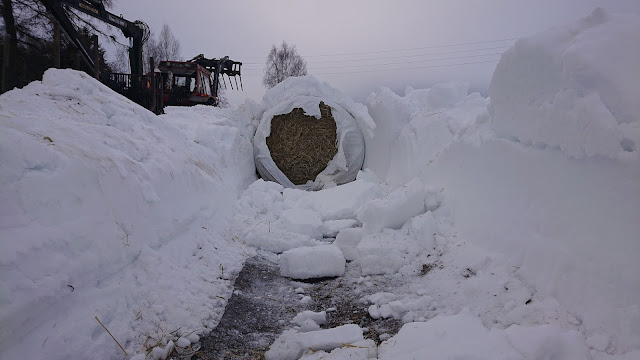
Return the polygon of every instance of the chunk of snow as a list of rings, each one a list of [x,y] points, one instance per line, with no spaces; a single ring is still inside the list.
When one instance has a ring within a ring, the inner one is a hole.
[[[366,340],[356,342],[352,344],[335,349],[328,353],[324,351],[317,351],[310,353],[305,353],[299,360],[341,360],[345,359],[356,360],[360,360],[377,359],[377,346],[372,339],[364,339]]]
[[[334,244],[343,252],[345,259],[350,261],[356,259],[358,256],[357,250],[357,246],[360,242],[363,236],[363,228],[348,228],[340,231],[336,237]]]
[[[174,345],[173,341],[169,341],[166,346],[163,347],[159,346],[153,348],[151,352],[151,357],[155,360],[163,360],[167,359],[169,355],[173,350],[175,346]]]
[[[432,251],[436,246],[435,237],[438,231],[437,223],[432,213],[431,212],[427,212],[411,219],[408,224],[408,230],[410,235],[427,251]]]
[[[175,344],[179,347],[183,348],[187,347],[191,345],[191,341],[186,338],[182,337],[180,337],[176,342]]]
[[[356,227],[359,223],[356,219],[343,219],[341,220],[328,220],[324,222],[322,226],[322,230],[323,236],[329,238],[333,238],[337,236],[340,231],[348,228],[352,228]]]
[[[360,208],[357,215],[358,220],[362,223],[365,231],[372,232],[380,231],[384,228],[399,229],[406,221],[415,216],[425,212],[425,186],[419,179],[415,178],[406,184],[396,189],[381,199],[372,200]]]
[[[322,325],[326,323],[326,311],[319,312],[315,312],[306,310],[299,313],[290,321],[294,324],[301,326],[303,322],[309,319],[313,321],[318,325]]]
[[[324,221],[330,220],[351,219],[356,218],[356,212],[360,206],[373,199],[379,197],[381,192],[380,187],[377,183],[361,180],[357,180],[349,183],[315,192],[308,192],[295,189],[285,189],[283,194],[284,200],[284,205],[288,208],[306,208],[318,212]]]
[[[330,351],[345,344],[352,344],[363,340],[363,333],[361,328],[354,324],[348,324],[334,328],[303,333],[300,333],[294,330],[286,330],[278,337],[265,354],[265,360],[296,360],[300,358],[306,350],[312,349],[315,351],[321,350],[326,351]]]
[[[343,254],[337,246],[333,245],[320,245],[312,247],[301,247],[289,250],[281,254],[279,260],[280,268],[280,272],[282,276],[298,279],[304,279],[326,277],[341,276],[345,271],[345,260]]]
[[[263,223],[261,228],[257,228],[253,230],[243,239],[246,244],[252,245],[260,249],[267,250],[272,252],[279,253],[292,249],[307,246],[313,246],[318,244],[318,242],[306,235],[286,231],[278,228],[274,228],[268,231],[268,224]]]
[[[408,264],[415,259],[423,251],[415,241],[401,233],[387,229],[385,232],[365,235],[356,247],[356,255],[355,262],[361,266],[362,275],[387,274],[391,274],[395,273],[403,266]]]
[[[186,336],[187,341],[188,340],[193,344],[198,343],[200,341],[200,337],[195,333],[192,333]]]
[[[320,330],[320,326],[317,323],[310,319],[307,319],[299,323],[299,331],[302,332],[307,332]]]
[[[283,211],[280,220],[285,230],[296,233],[308,236],[313,239],[322,239],[323,235],[322,227],[323,223],[317,213],[311,210],[305,209],[288,209]]]

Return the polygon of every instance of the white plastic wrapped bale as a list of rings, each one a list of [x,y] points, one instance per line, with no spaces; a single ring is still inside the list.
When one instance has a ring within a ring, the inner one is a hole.
[[[302,247],[289,250],[281,254],[279,259],[281,276],[297,279],[304,279],[339,276],[344,274],[346,262],[340,249],[334,245],[321,245],[312,247]]]
[[[640,61],[640,17],[636,15],[609,15],[600,7],[589,16],[572,25],[554,28],[532,37],[520,40],[504,54],[495,71],[489,90],[493,115],[493,127],[498,135],[541,147],[559,148],[569,156],[580,158],[596,155],[614,157],[621,153],[635,151],[640,141],[640,105],[637,88],[640,83],[640,72],[637,67]]]
[[[288,188],[296,188],[304,190],[318,190],[328,185],[343,184],[354,180],[364,161],[366,140],[371,138],[375,125],[364,106],[356,103],[336,89],[309,76],[288,78],[267,92],[263,99],[264,112],[254,138],[254,156],[257,170],[264,179],[277,182]],[[275,115],[287,114],[296,108],[302,108],[305,114],[319,119],[321,115],[320,101],[331,107],[332,115],[336,123],[337,141],[337,153],[328,163],[325,169],[320,172],[315,179],[309,179],[306,184],[295,185],[278,167],[272,158],[266,141],[271,132],[271,122]]]

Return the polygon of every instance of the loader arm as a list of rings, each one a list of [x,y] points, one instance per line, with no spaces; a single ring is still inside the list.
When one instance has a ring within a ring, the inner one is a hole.
[[[83,13],[98,19],[110,25],[118,28],[123,32],[124,36],[132,39],[132,46],[129,50],[129,55],[131,70],[132,74],[143,74],[142,46],[148,33],[145,29],[147,25],[139,21],[133,22],[129,21],[106,10],[101,2],[96,0],[40,0],[59,23],[70,39],[79,50],[87,63],[92,67],[95,65],[87,46],[82,42],[78,33],[63,6],[66,5]]]
[[[228,56],[218,59],[214,58],[210,59],[205,58],[203,54],[199,54],[188,62],[194,62],[204,67],[212,73],[213,79],[214,95],[217,99],[220,80],[224,81],[224,75],[227,75],[232,88],[231,77],[235,79],[239,78],[240,82],[239,87],[236,79],[236,89],[243,89],[241,71],[242,62],[230,60]]]

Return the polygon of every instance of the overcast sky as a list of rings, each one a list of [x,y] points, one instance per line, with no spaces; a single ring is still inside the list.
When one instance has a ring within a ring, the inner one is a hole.
[[[305,60],[310,73],[340,89],[360,103],[378,86],[386,86],[402,94],[407,84],[419,89],[441,81],[458,80],[469,82],[474,90],[485,91],[501,53],[517,38],[533,34],[554,26],[567,24],[587,15],[599,6],[613,12],[640,13],[640,0],[395,0],[391,1],[365,0],[233,0],[225,1],[203,0],[117,0],[111,11],[130,20],[141,20],[157,31],[167,22],[182,45],[183,58],[187,59],[201,53],[208,57],[221,57],[227,55],[233,60],[243,62],[244,93],[228,90],[229,97],[234,103],[247,96],[259,101],[266,90],[262,84],[262,71],[267,54],[272,45],[284,41],[295,45]]]

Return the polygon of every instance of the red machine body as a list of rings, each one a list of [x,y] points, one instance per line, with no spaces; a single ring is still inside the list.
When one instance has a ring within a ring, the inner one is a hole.
[[[158,66],[162,76],[163,88],[162,96],[164,105],[173,106],[186,106],[200,104],[216,106],[218,102],[211,72],[206,69],[202,66],[193,62],[167,61],[161,61]]]

